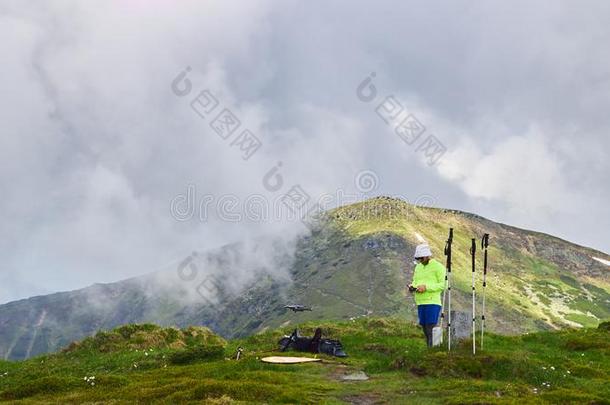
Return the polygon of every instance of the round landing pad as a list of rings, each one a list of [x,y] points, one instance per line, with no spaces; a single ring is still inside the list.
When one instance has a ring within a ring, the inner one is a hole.
[[[260,360],[267,363],[284,364],[293,364],[297,363],[316,362],[322,360],[320,359],[304,357],[294,357],[274,356],[269,357],[265,357]]]

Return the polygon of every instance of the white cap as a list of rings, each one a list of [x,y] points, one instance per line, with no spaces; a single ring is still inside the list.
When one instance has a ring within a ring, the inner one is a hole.
[[[416,250],[415,248],[414,258],[428,257],[432,256],[432,254],[430,248],[427,244],[419,244],[421,245],[417,245]]]

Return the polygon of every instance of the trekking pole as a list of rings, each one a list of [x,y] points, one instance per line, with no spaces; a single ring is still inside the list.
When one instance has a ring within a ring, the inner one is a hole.
[[[472,260],[472,334],[473,352],[473,356],[476,352],[476,347],[475,342],[476,334],[475,323],[476,325],[475,306],[475,262],[476,246],[476,242],[473,237],[472,240],[470,252]]]
[[[483,279],[482,302],[481,330],[481,337],[480,348],[483,349],[483,343],[485,324],[485,299],[487,266],[488,264],[488,254],[489,238],[489,234],[485,233],[482,238],[481,247],[484,251]]]
[[[444,253],[447,257],[446,262],[445,285],[445,288],[443,292],[443,312],[440,318],[444,318],[445,310],[447,311],[447,327],[448,347],[448,351],[452,350],[451,349],[451,286],[450,282],[451,268],[451,247],[453,235],[453,228],[450,228],[448,238],[445,246]],[[448,299],[448,307],[445,306],[446,296]]]

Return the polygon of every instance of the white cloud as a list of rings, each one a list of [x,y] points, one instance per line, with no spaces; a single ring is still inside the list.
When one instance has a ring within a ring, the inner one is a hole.
[[[449,152],[439,166],[439,172],[446,178],[459,184],[466,193],[472,197],[485,199],[505,203],[512,210],[534,216],[554,211],[563,211],[566,206],[576,208],[573,204],[576,200],[567,188],[562,177],[563,169],[558,159],[543,137],[534,133],[521,136],[515,136],[499,141],[487,153],[469,137],[465,139]]]
[[[75,288],[95,282],[107,282],[147,272],[188,253],[261,234],[301,232],[280,222],[232,224],[212,217],[207,223],[174,221],[169,212],[170,201],[193,183],[200,194],[278,197],[262,188],[262,176],[280,160],[287,187],[300,183],[313,197],[342,188],[353,191],[353,176],[361,170],[374,170],[380,177],[379,193],[435,196],[439,205],[475,211],[502,222],[515,223],[607,249],[608,162],[603,152],[608,146],[609,60],[605,45],[610,39],[603,2],[584,7],[554,2],[546,7],[520,3],[503,6],[426,5],[406,2],[379,2],[369,8],[357,3],[324,5],[293,2],[106,2],[102,8],[86,2],[31,3],[16,1],[0,5],[0,50],[3,55],[0,101],[0,220],[1,284],[15,287],[0,290],[0,302],[36,293]],[[376,71],[380,96],[397,93],[449,150],[438,170],[426,166],[412,149],[403,144],[355,94],[356,85],[371,71]],[[208,88],[264,142],[263,150],[247,162],[190,110],[187,99],[177,99],[170,90],[170,81],[186,66],[191,66],[194,90]]]

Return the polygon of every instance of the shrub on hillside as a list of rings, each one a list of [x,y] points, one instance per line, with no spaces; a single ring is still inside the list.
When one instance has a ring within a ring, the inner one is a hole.
[[[136,350],[144,350],[152,348],[159,349],[185,349],[191,347],[207,346],[224,348],[226,341],[206,327],[192,326],[183,330],[172,327],[165,328],[152,324],[132,324],[122,326],[110,331],[99,331],[94,336],[86,338],[79,342],[74,342],[62,351],[69,352],[91,351],[104,353],[138,349]]]
[[[598,327],[598,329],[608,331],[610,331],[610,321],[604,321],[606,322],[601,322]]]
[[[189,364],[205,360],[215,360],[224,357],[224,346],[218,345],[208,345],[204,346],[198,346],[190,347],[176,351],[170,354],[168,358],[169,362],[173,364]]]

